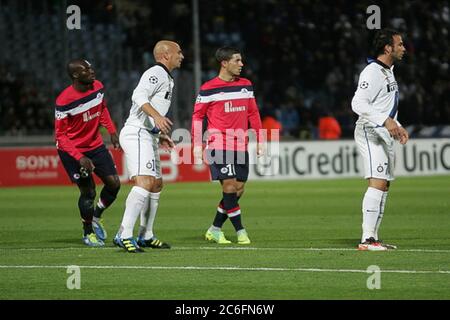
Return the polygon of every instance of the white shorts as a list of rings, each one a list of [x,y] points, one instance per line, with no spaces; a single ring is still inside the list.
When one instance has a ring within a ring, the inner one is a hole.
[[[363,160],[365,178],[375,178],[390,181],[394,180],[393,172],[395,159],[394,148],[394,140],[390,135],[388,131],[385,127],[379,127],[375,128],[367,125],[357,124],[354,133],[355,141]]]
[[[145,129],[132,126],[124,126],[120,133],[120,144],[125,154],[126,164],[129,177],[131,178],[135,176],[153,176],[156,178],[161,178],[160,158],[158,150],[158,136],[151,133]]]

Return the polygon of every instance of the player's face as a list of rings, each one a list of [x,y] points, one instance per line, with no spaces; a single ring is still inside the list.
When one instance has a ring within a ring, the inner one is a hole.
[[[91,64],[87,63],[84,63],[79,65],[77,72],[78,76],[78,81],[84,84],[91,84],[94,82],[95,78],[95,72],[93,69]]]
[[[242,59],[241,54],[233,54],[232,58],[228,61],[226,61],[226,63],[225,67],[227,71],[227,72],[234,76],[239,76],[242,70],[242,68],[244,65]]]
[[[393,46],[390,48],[392,48],[391,55],[394,59],[395,60],[401,60],[406,51],[406,49],[402,40],[402,37],[399,35],[394,35],[393,38]]]
[[[169,51],[169,63],[172,67],[172,69],[179,68],[181,67],[181,64],[184,58],[184,56],[180,47],[178,44],[174,44],[173,46],[170,46]]]

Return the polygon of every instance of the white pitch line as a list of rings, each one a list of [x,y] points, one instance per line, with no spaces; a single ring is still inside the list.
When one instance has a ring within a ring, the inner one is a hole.
[[[331,269],[309,268],[285,268],[263,267],[241,267],[219,266],[206,267],[192,266],[110,266],[106,265],[104,266],[76,266],[82,269],[133,269],[137,270],[141,269],[148,270],[187,270],[212,271],[216,270],[237,271],[268,271],[281,272],[285,271],[304,272],[318,272],[341,273],[368,273],[367,270],[355,269]],[[72,266],[58,265],[0,265],[0,269],[66,269]],[[390,273],[413,274],[450,274],[450,271],[436,270],[437,271],[427,270],[380,270],[380,273]]]
[[[281,248],[259,247],[179,247],[175,246],[170,250],[219,250],[242,251],[357,251],[356,248]],[[0,251],[55,251],[78,250],[120,250],[119,248],[115,247],[92,248],[82,247],[63,247],[59,248],[0,248]],[[392,252],[407,252],[430,253],[450,253],[450,250],[442,249],[397,249],[388,251]]]

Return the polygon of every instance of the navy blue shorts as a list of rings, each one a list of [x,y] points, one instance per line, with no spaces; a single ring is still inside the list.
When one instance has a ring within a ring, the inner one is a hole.
[[[247,151],[243,152],[218,150],[207,150],[206,154],[208,163],[210,168],[211,176],[212,180],[219,180],[234,179],[234,178],[238,181],[245,182],[248,180],[249,170],[249,156]]]
[[[110,153],[104,145],[90,151],[82,153],[91,160],[95,166],[94,173],[101,178],[112,175],[117,175],[117,172],[115,164]],[[79,162],[69,154],[66,152],[61,150],[57,150],[62,163],[68,175],[72,182],[78,183],[81,178],[80,171],[81,166]]]

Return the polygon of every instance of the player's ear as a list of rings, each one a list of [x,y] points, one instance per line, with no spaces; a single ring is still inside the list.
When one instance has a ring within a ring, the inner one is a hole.
[[[221,67],[226,68],[228,64],[228,61],[227,60],[223,60],[222,62],[221,60]]]

